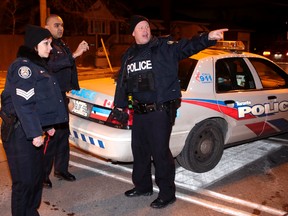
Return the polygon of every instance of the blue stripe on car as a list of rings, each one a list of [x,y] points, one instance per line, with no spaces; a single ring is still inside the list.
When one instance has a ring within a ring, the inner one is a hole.
[[[95,139],[92,137],[88,136],[88,137],[83,134],[73,130],[73,134],[76,139],[80,139],[84,142],[97,146],[104,149],[105,147],[103,141]]]

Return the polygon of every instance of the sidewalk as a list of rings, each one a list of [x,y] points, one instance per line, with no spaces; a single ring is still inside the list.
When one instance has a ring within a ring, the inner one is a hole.
[[[94,79],[100,78],[113,77],[118,71],[120,67],[113,67],[112,70],[112,72],[110,68],[104,68],[86,67],[77,67],[78,72],[78,76],[79,80]],[[0,71],[0,91],[2,91],[4,87],[7,73],[7,71]]]
[[[79,80],[91,79],[96,78],[100,78],[111,77],[115,75],[118,71],[121,68],[119,67],[112,67],[112,72],[111,70],[108,66],[108,68],[104,68],[86,67],[77,67],[78,71],[78,74]]]
[[[108,76],[115,74],[119,69],[121,67],[112,67],[112,72],[111,70],[108,66],[108,68],[101,68],[89,67],[85,67],[77,66],[77,68],[79,76],[84,75],[98,75],[100,79],[103,76],[107,77]],[[6,77],[7,71],[1,70],[0,73],[0,78],[5,79]]]

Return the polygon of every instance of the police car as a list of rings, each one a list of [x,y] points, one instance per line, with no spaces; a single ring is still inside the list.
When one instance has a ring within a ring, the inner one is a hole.
[[[181,106],[178,110],[175,124],[170,139],[170,148],[180,165],[189,170],[201,173],[213,169],[219,162],[226,147],[251,141],[283,133],[288,131],[288,75],[277,65],[265,57],[255,54],[244,52],[244,44],[240,41],[219,41],[215,46],[198,53],[184,60],[179,63],[179,80],[182,90],[182,97]],[[80,81],[81,91],[71,91],[68,95],[70,99],[69,107],[70,113],[70,122],[71,142],[80,148],[111,161],[132,162],[133,158],[131,150],[131,127],[133,123],[133,111],[128,109],[129,120],[126,126],[109,117],[113,106],[113,96],[115,89],[115,83],[113,79],[100,79]]]

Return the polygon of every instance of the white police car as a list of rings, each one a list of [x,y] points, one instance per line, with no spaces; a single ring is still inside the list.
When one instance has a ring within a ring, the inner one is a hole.
[[[170,146],[172,152],[182,167],[195,172],[205,172],[214,168],[221,158],[225,147],[279,134],[288,131],[288,75],[278,66],[266,58],[252,53],[243,52],[244,47],[242,42],[223,41],[214,47],[207,49],[180,62],[179,67],[179,78],[182,90],[182,99],[181,106],[178,110],[175,124],[171,135]],[[131,135],[132,113],[127,125],[122,125],[115,120],[110,120],[109,115],[113,106],[113,96],[115,89],[114,79],[92,79],[80,82],[81,90],[69,93],[69,98],[71,142],[80,148],[102,157],[114,161],[128,162],[133,161],[131,149]]]

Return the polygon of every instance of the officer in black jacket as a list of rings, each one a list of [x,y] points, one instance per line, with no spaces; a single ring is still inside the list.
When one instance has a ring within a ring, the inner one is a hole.
[[[146,17],[136,15],[131,18],[130,28],[131,33],[136,42],[127,50],[122,59],[122,63],[117,83],[114,102],[116,108],[126,108],[129,104],[133,104],[134,116],[132,130],[132,151],[134,159],[132,178],[135,187],[125,192],[126,197],[145,196],[153,195],[153,188],[151,174],[151,156],[155,166],[155,181],[159,188],[159,193],[158,198],[151,203],[151,208],[162,208],[172,203],[176,200],[175,193],[175,169],[174,160],[169,147],[169,140],[176,115],[176,110],[180,106],[181,94],[178,76],[178,62],[182,59],[186,58],[216,43],[216,40],[222,39],[225,29],[216,30],[192,39],[182,39],[178,41],[172,41],[167,37],[163,38],[151,36],[149,21]]]
[[[74,53],[71,52],[67,45],[63,42],[62,38],[64,30],[63,20],[58,15],[52,14],[46,19],[46,28],[50,31],[53,37],[52,46],[53,48],[49,58],[48,64],[52,72],[52,75],[58,80],[65,103],[67,112],[68,114],[68,99],[65,93],[73,89],[79,90],[78,77],[75,59],[80,56],[89,49],[88,42],[82,41]],[[47,139],[45,143],[45,176],[43,184],[46,188],[52,188],[52,183],[49,178],[54,161],[54,175],[58,178],[70,181],[76,180],[75,176],[68,172],[70,148],[69,147],[69,122],[56,126],[56,132],[54,136]]]
[[[17,58],[10,66],[8,71],[4,90],[1,95],[1,115],[2,119],[1,136],[3,144],[7,157],[12,179],[12,216],[35,216],[39,215],[37,210],[41,202],[43,175],[43,137],[45,132],[52,136],[55,132],[54,125],[68,121],[68,117],[65,108],[60,89],[56,79],[50,76],[48,72],[47,59],[51,50],[51,44],[52,40],[50,32],[46,29],[36,26],[28,25],[26,29],[24,45],[20,47],[17,54]]]

